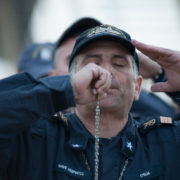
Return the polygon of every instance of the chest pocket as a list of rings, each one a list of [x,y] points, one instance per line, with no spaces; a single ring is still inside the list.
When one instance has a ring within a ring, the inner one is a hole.
[[[77,167],[71,167],[65,164],[60,164],[60,163],[56,165],[55,169],[55,173],[56,179],[67,180],[91,180],[91,175],[89,171],[88,170],[80,169]]]
[[[124,180],[159,180],[161,176],[162,177],[164,173],[164,170],[162,166],[161,165],[157,165],[149,168],[143,169],[142,169],[136,173],[128,173],[124,176]]]

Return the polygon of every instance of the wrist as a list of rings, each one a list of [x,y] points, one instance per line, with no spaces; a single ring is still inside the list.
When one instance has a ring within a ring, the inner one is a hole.
[[[165,73],[166,72],[162,69],[153,77],[153,81],[156,82],[163,82],[167,80]]]

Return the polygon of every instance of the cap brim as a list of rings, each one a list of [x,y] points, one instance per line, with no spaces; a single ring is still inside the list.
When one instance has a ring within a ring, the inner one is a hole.
[[[103,35],[102,33],[97,35],[86,39],[86,40],[80,42],[75,48],[72,53],[70,58],[70,62],[69,67],[70,67],[72,60],[84,47],[86,45],[94,41],[99,40],[110,40],[115,41],[119,43],[125,47],[130,53],[133,57],[134,56],[135,48],[131,43],[131,42],[119,36],[111,34],[104,33]]]

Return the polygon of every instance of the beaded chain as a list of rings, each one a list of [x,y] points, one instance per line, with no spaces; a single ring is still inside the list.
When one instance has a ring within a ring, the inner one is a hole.
[[[94,159],[95,163],[95,171],[94,180],[98,180],[99,172],[98,174],[99,170],[99,131],[100,115],[100,111],[99,102],[99,98],[97,95],[97,100],[96,107],[95,112],[96,110],[95,115],[95,161]]]
[[[98,180],[99,178],[99,132],[100,116],[100,107],[99,98],[97,95],[97,100],[95,112],[95,159],[94,161],[95,165],[94,169],[95,171],[94,176],[94,180]],[[127,158],[120,174],[119,179],[120,180],[122,180],[123,176],[128,164],[128,160]],[[90,171],[90,167],[86,157],[84,153],[84,151],[82,154],[85,161],[85,163],[89,171]],[[96,94],[96,90],[94,89],[93,88],[93,93]]]
[[[97,95],[97,100],[95,112],[95,169],[94,180],[98,180],[99,174],[99,132],[100,116],[100,109],[99,102],[99,98]],[[123,167],[119,177],[119,180],[122,180],[123,176],[128,164],[128,159],[126,159],[126,160]]]

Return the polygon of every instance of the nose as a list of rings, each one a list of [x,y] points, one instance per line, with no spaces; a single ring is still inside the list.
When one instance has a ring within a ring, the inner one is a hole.
[[[111,68],[112,70],[110,63],[106,61],[107,62],[103,62],[101,65],[101,67],[102,67],[110,72],[111,72]]]
[[[105,69],[109,72],[110,72],[111,76],[112,74],[112,70],[113,72],[111,64],[108,62],[103,62],[101,65],[101,67]]]

